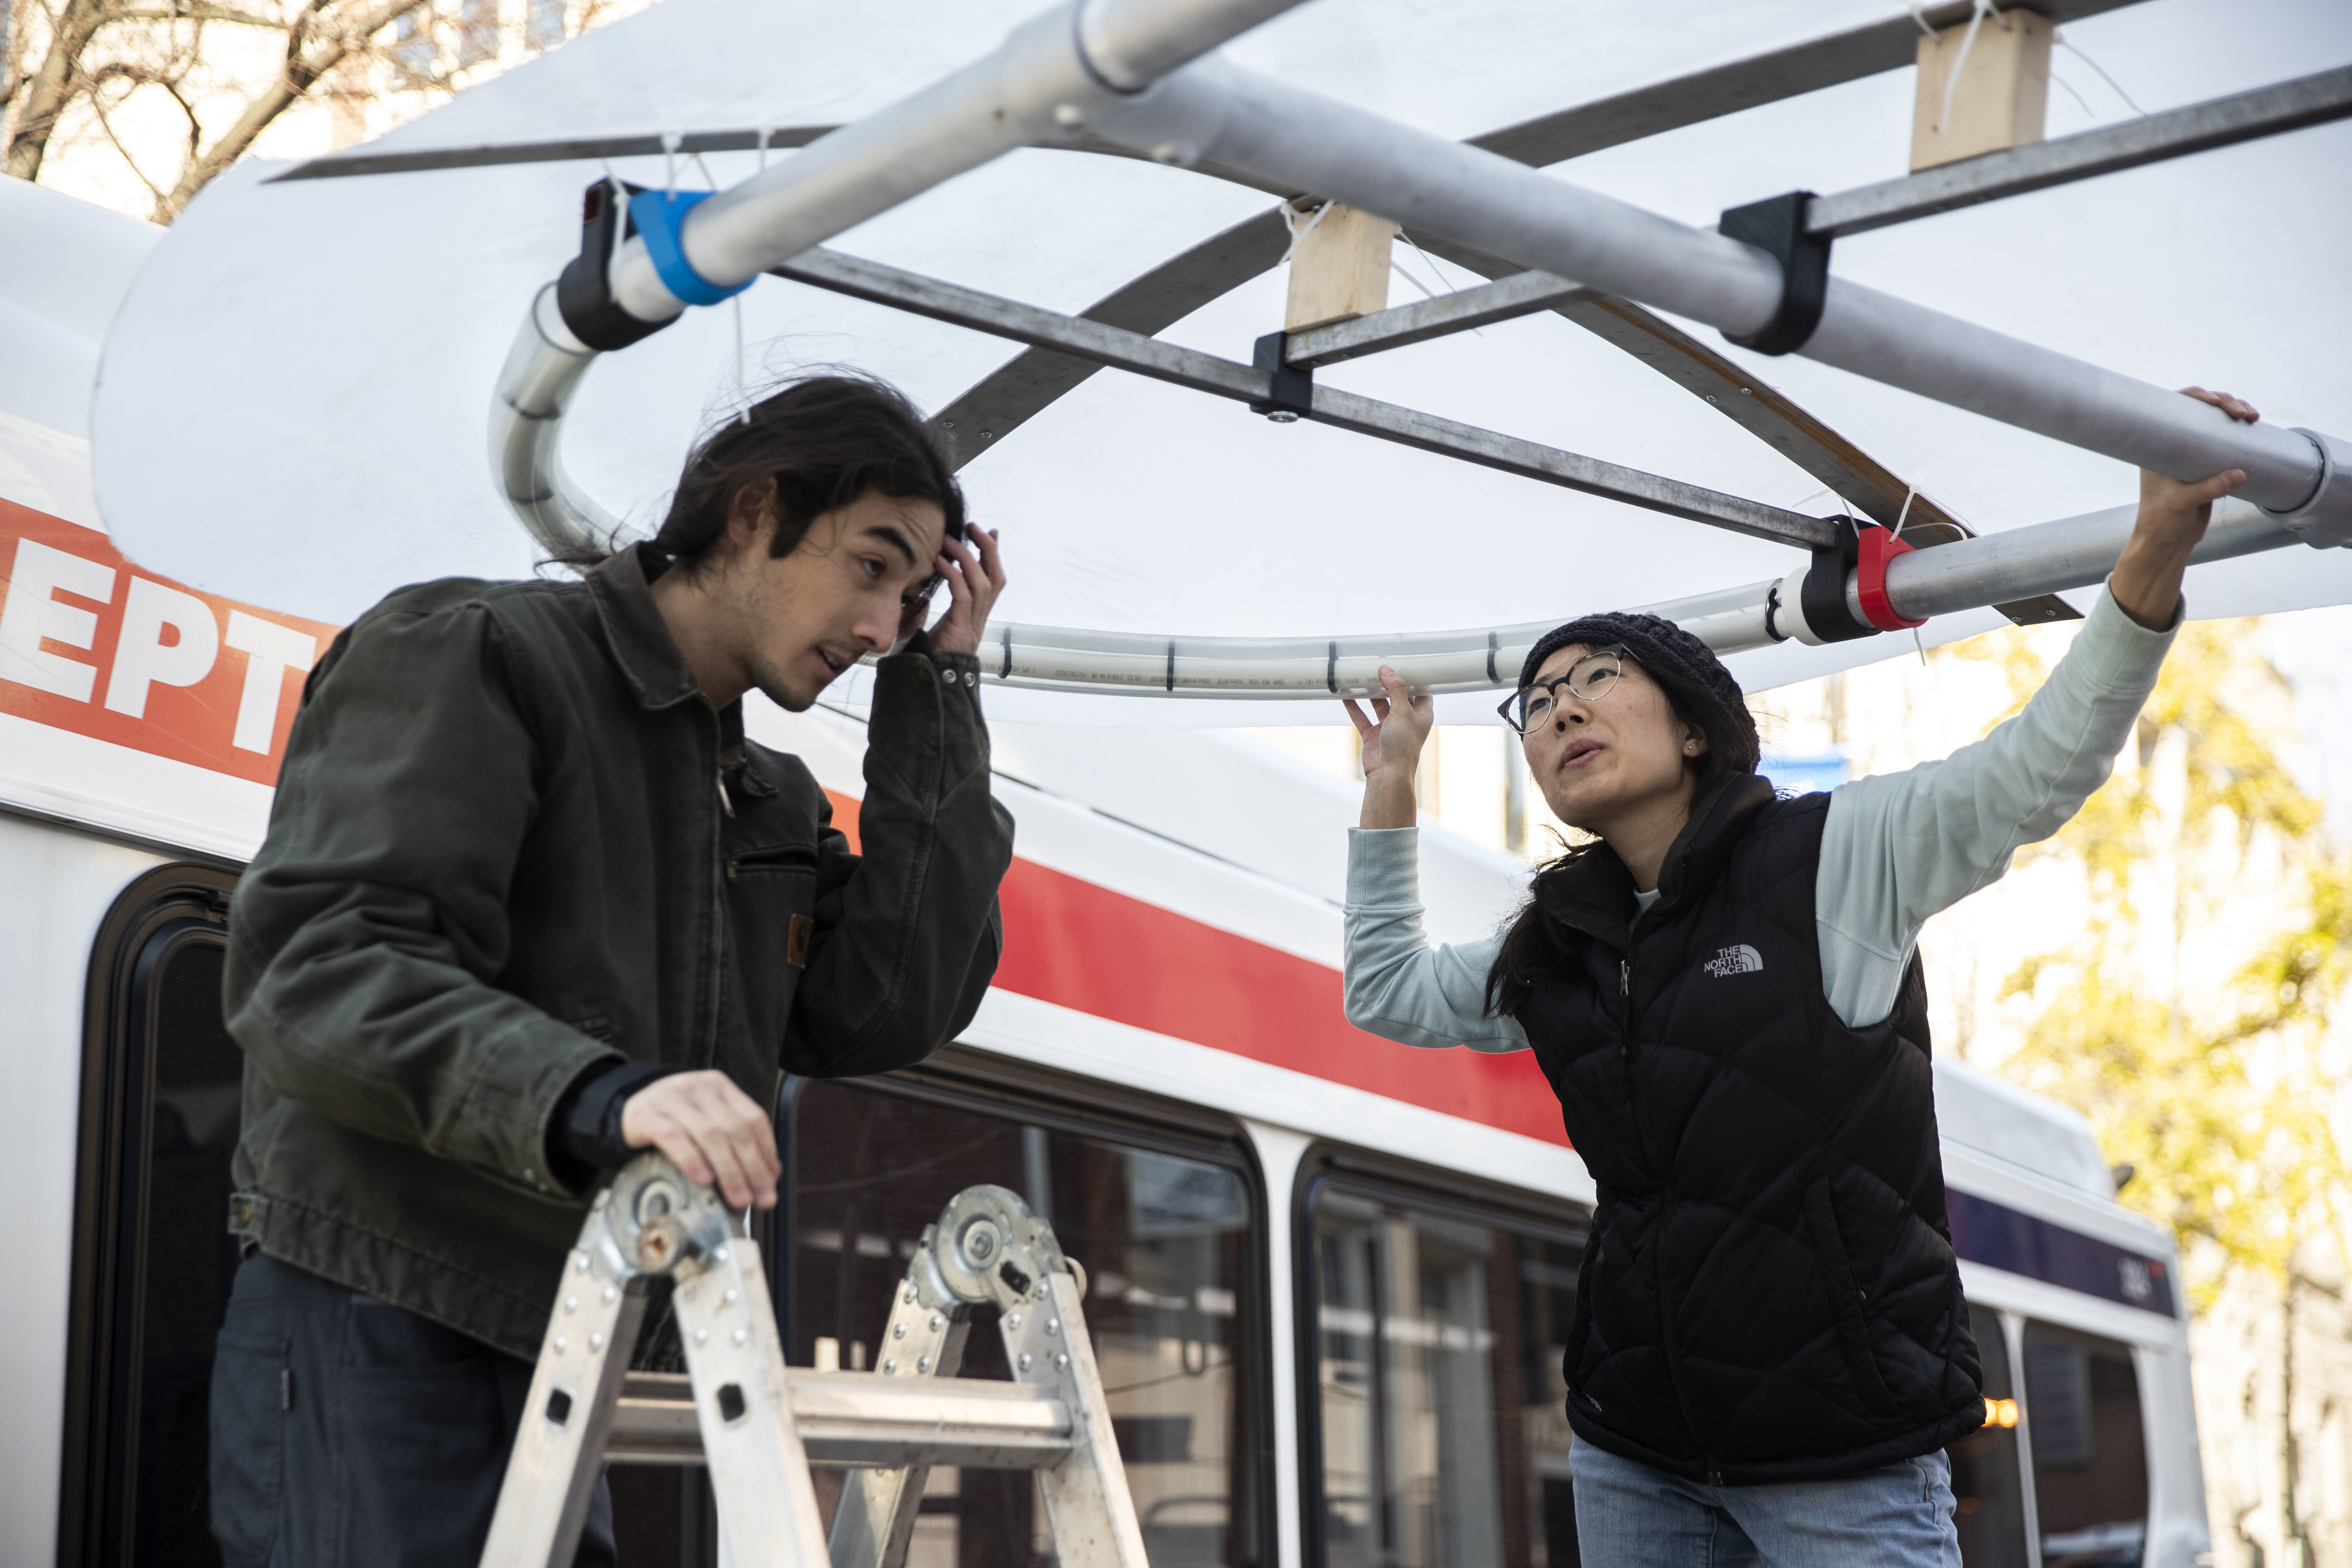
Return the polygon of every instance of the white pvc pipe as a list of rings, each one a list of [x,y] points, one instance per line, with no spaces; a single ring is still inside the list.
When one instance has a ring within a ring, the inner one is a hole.
[[[553,554],[614,546],[622,525],[570,479],[561,459],[562,420],[571,397],[598,355],[574,337],[557,309],[555,285],[541,289],[502,368],[490,411],[488,434],[491,465],[503,496],[533,537]]]
[[[1905,553],[1887,563],[1885,584],[1888,602],[1906,618],[1922,618],[1991,603],[2025,598],[2101,582],[2112,569],[2130,535],[2137,507],[2126,505]],[[2234,496],[2216,503],[2207,532],[2191,554],[2192,564],[2218,561],[2284,547],[2297,541],[2287,525]]]
[[[1696,230],[1469,145],[1396,123],[1339,101],[1211,58],[1168,77],[1145,94],[1107,103],[1087,120],[1093,130],[1139,150],[1187,162],[1207,160],[1349,204],[1529,266],[1743,336],[1775,315],[1782,289],[1780,267],[1762,252],[1713,232]],[[2236,466],[2249,474],[2242,496],[2271,510],[2299,508],[2318,490],[2323,465],[2314,437],[2272,425],[2242,426],[2220,411],[2171,392],[1833,277],[1820,328],[1801,353],[1844,370],[2186,480]]]
[[[679,229],[682,252],[694,271],[712,286],[731,287],[953,177],[1024,146],[1065,133],[1093,113],[1301,0],[1070,0],[1017,27],[998,51],[866,118],[833,132],[761,174],[716,195],[689,213]],[[612,288],[616,301],[642,321],[667,321],[685,307],[659,279],[641,238],[632,238],[614,259]]]

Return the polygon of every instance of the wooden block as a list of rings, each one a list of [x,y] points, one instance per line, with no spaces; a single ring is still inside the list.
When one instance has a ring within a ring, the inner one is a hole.
[[[1387,306],[1391,247],[1397,227],[1394,222],[1336,204],[1297,238],[1291,256],[1285,331],[1294,332],[1379,311]]]
[[[1914,172],[2042,140],[2051,52],[2056,26],[2047,17],[2020,7],[1981,19],[1955,83],[1950,77],[1969,30],[1965,22],[1920,38],[1917,50],[1918,71],[1911,168]]]

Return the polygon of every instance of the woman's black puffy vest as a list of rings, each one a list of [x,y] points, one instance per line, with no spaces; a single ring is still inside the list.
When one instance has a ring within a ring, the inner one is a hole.
[[[1925,989],[1916,957],[1891,1016],[1865,1028],[1848,1027],[1828,1005],[1815,927],[1815,883],[1828,796],[1777,800],[1765,781],[1741,774],[1702,800],[1662,867],[1660,900],[1637,921],[1631,876],[1605,847],[1538,879],[1535,899],[1560,960],[1516,1011],[1561,1103],[1567,1131],[1597,1182],[1599,1195],[1564,1363],[1575,1433],[1601,1447],[1696,1480],[1735,1485],[1837,1477],[1933,1451],[1982,1423],[1979,1370],[1948,1235],[1932,1094]]]

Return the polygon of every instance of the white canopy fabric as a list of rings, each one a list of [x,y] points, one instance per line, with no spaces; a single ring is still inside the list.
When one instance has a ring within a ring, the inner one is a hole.
[[[136,281],[108,340],[92,422],[99,508],[126,554],[196,585],[310,616],[346,621],[396,584],[440,575],[522,576],[535,550],[493,489],[484,437],[495,376],[532,295],[576,251],[579,194],[604,165],[580,159],[282,182],[283,164],[242,163],[191,205]],[[1013,584],[998,613],[1024,623],[1181,634],[1286,636],[1479,626],[1640,605],[1776,576],[1798,563],[1790,550],[1312,425],[1273,426],[1232,404],[1106,370],[963,469],[975,515],[1003,531]],[[2228,386],[2285,424],[2352,428],[2351,308],[2332,271],[2352,243],[2352,209],[2325,195],[2352,156],[2352,126],[2336,124],[1841,241],[1832,266],[1858,279],[2153,381]],[[505,75],[369,146],[371,153],[841,121],[878,108],[993,47],[1036,0],[841,5],[794,0],[670,0]],[[1662,0],[1652,5],[1318,0],[1231,46],[1242,61],[1448,135],[1470,136],[1616,91],[1886,17],[1883,0]],[[595,365],[567,421],[567,465],[608,508],[650,526],[696,431],[773,380],[833,363],[881,374],[935,410],[1021,351],[1003,341],[772,279]],[[838,237],[835,247],[1064,311],[1078,311],[1178,252],[1273,205],[1265,193],[1129,159],[1039,150],[1014,154]],[[1541,315],[1323,370],[1329,384],[1801,511],[1845,510],[1811,477],[1654,373],[1559,318]],[[1837,191],[1904,173],[1914,77],[1899,70],[1571,161],[1559,174],[1690,222],[1788,188]],[[2121,465],[1801,361],[1725,348],[1982,532],[2126,502],[2135,481]],[[2352,14],[2317,0],[2167,0],[2069,25],[2065,32],[2154,110],[2352,60]],[[2221,616],[2352,601],[2352,552],[2297,548],[2197,569],[2190,612]],[[1006,718],[1154,724],[1330,722],[1334,705],[1003,692],[991,710]],[[1167,338],[1238,360],[1282,319],[1279,268],[1177,323]],[[1911,638],[1889,636],[1814,650],[1791,644],[1732,659],[1750,689],[1909,651]],[[734,184],[760,162],[746,153],[617,161],[623,178],[694,189]],[[2086,108],[2053,90],[2052,135],[2123,113],[2112,90],[2060,56]],[[1400,266],[1435,291],[1479,280],[1399,245]],[[1931,622],[1930,644],[2000,625],[1990,610]],[[1486,716],[1491,699],[1445,699],[1447,720]]]

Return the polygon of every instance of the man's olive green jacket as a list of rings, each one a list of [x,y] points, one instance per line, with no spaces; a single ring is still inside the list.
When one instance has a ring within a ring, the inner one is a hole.
[[[399,590],[343,632],[307,682],[263,845],[234,898],[225,987],[229,1028],[247,1055],[231,1229],[275,1258],[434,1319],[514,1354],[535,1357],[584,1201],[548,1169],[550,1112],[583,1072],[629,1058],[722,1069],[760,1103],[771,1104],[782,1071],[824,1077],[877,1073],[922,1059],[972,1018],[1002,950],[995,891],[1011,858],[1012,821],[992,797],[973,657],[910,650],[881,661],[876,677],[857,855],[831,824],[828,800],[803,763],[743,740],[740,705],[714,711],[657,614],[639,552],[628,551],[574,583],[444,581]]]

